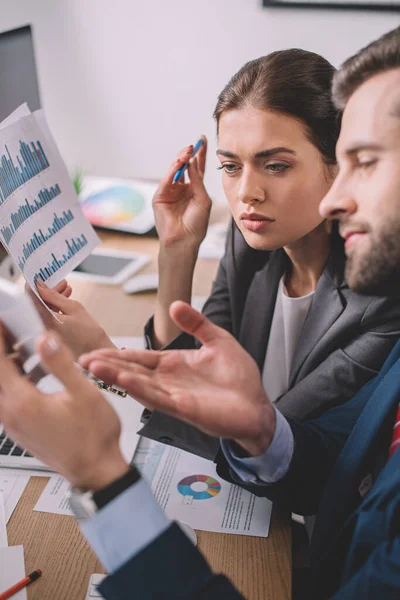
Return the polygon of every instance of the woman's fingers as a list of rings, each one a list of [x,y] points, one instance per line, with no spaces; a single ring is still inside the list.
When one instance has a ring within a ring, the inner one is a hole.
[[[69,285],[67,281],[64,279],[61,281],[52,288],[59,293],[63,293],[68,286]]]
[[[204,177],[205,170],[206,166],[207,144],[207,139],[205,135],[202,135],[201,138],[203,141],[203,145],[198,152],[196,156],[197,157],[198,169],[202,177]]]
[[[42,299],[50,308],[56,312],[61,312],[65,314],[71,314],[72,310],[76,303],[68,298],[70,297],[58,292],[56,288],[50,288],[46,286],[38,279],[37,291]]]
[[[172,163],[169,168],[166,175],[161,182],[158,195],[162,192],[163,189],[172,185],[176,172],[187,162],[188,162],[192,154],[193,150],[193,146],[191,145],[181,151],[176,158]],[[184,181],[182,177],[182,181]]]

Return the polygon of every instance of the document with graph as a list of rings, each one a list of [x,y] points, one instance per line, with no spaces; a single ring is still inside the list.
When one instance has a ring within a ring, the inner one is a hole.
[[[62,279],[90,253],[99,241],[92,227],[82,213],[78,199],[64,163],[48,127],[42,110],[32,114],[24,104],[0,125],[0,240],[19,268],[28,284],[35,290],[37,280],[40,279],[48,285],[53,286]]]
[[[178,520],[198,530],[262,537],[268,537],[272,508],[272,504],[268,499],[258,497],[240,487],[222,480],[217,473],[213,462],[176,448],[165,445],[142,437],[135,452],[134,459],[136,465],[151,486],[154,495],[160,505],[170,519]]]

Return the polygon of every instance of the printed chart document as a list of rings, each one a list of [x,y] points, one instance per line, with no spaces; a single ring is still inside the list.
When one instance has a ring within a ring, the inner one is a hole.
[[[25,488],[29,481],[29,475],[14,475],[9,474],[9,470],[5,468],[0,468],[0,492],[3,496],[6,522],[8,522]]]
[[[19,268],[28,284],[35,290],[38,278],[45,281],[49,286],[53,286],[62,279],[89,254],[99,241],[93,229],[82,213],[78,199],[66,168],[45,120],[43,110],[31,114],[25,105],[12,114],[0,127],[0,240]]]
[[[272,503],[264,498],[259,498],[239,487],[223,480],[217,475],[214,463],[181,450],[142,438],[135,453],[135,463],[150,484],[157,500],[169,518],[181,521],[196,529],[208,531],[263,537],[268,537],[272,507]]]
[[[24,549],[22,545],[14,546],[0,548],[0,593],[1,593],[10,588],[25,577]],[[12,596],[13,600],[27,600],[27,591],[25,587],[16,594]]]

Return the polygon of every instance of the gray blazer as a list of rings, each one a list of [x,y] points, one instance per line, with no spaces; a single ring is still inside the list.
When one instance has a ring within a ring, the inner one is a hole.
[[[351,291],[344,280],[345,254],[341,238],[334,232],[332,251],[318,284],[294,354],[288,391],[277,399],[276,406],[286,416],[301,420],[317,417],[332,407],[346,402],[367,382],[377,374],[400,335],[400,302],[394,298],[364,296]],[[229,331],[253,357],[262,372],[279,283],[288,265],[288,259],[284,250],[261,251],[250,248],[237,228],[233,227],[228,237],[225,254],[220,264],[211,294],[202,311],[213,322]],[[182,448],[208,458],[214,458],[218,447],[217,440],[178,420],[158,412],[144,411],[142,419],[144,426],[139,433],[147,437]],[[181,333],[166,349],[194,348],[199,345],[193,337]],[[151,348],[152,318],[145,327],[147,345]]]

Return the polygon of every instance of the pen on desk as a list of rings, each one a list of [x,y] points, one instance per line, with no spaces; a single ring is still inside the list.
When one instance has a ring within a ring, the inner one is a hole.
[[[173,184],[177,183],[181,177],[185,172],[188,168],[189,162],[187,162],[177,171],[173,179]],[[193,158],[204,144],[204,140],[200,139],[195,145],[192,153],[191,158]]]
[[[22,589],[38,579],[41,576],[42,572],[39,568],[33,572],[20,581],[10,588],[2,593],[0,593],[0,600],[6,600],[10,598]]]

